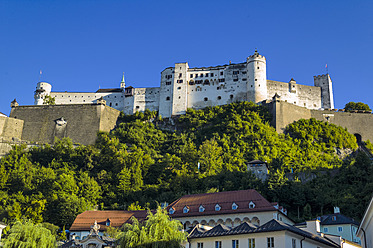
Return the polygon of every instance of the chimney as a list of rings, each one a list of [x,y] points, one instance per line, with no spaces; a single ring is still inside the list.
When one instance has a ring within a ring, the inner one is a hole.
[[[334,214],[339,214],[340,212],[340,208],[338,207],[334,207]]]
[[[316,219],[317,220],[306,221],[306,228],[304,228],[304,230],[316,235],[320,233],[320,221]]]

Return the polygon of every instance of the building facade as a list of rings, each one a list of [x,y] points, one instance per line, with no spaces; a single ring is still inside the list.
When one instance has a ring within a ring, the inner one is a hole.
[[[184,114],[188,108],[200,109],[202,108],[244,101],[251,101],[258,103],[275,98],[292,104],[310,109],[334,109],[334,104],[332,84],[329,74],[314,76],[314,86],[300,85],[293,79],[288,82],[282,82],[267,79],[266,58],[256,51],[253,55],[249,56],[246,61],[242,63],[208,67],[192,68],[186,63],[176,63],[174,67],[165,68],[161,73],[160,87],[142,88],[127,87],[123,77],[119,88],[109,89],[100,89],[93,93],[81,92],[52,92],[52,85],[45,82],[38,82],[34,96],[35,105],[42,105],[44,100],[47,95],[54,97],[56,104],[73,104],[96,103],[101,97],[106,101],[107,105],[128,114],[146,110],[158,111],[161,116],[166,118],[176,115]]]

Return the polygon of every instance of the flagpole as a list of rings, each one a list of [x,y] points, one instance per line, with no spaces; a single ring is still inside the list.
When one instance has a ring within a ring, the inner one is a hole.
[[[41,82],[42,69],[41,71],[40,69],[39,76],[39,82]]]

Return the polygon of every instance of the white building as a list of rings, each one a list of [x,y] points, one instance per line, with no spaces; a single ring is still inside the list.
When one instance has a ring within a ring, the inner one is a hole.
[[[1,237],[2,231],[5,227],[6,228],[7,225],[4,223],[0,222],[0,240],[1,242]]]
[[[253,225],[245,222],[236,227],[232,228],[222,225],[215,226],[214,228],[206,227],[199,225],[194,228],[191,231],[188,237],[188,242],[184,245],[189,248],[237,248],[241,247],[254,248],[319,248],[345,247],[340,244],[324,237],[315,230],[303,230],[277,220],[271,220],[260,226]],[[312,227],[316,227],[314,224]]]
[[[280,82],[267,79],[266,69],[266,58],[256,51],[253,55],[249,56],[245,62],[211,67],[190,68],[188,63],[176,63],[174,67],[165,68],[161,73],[160,87],[142,88],[126,87],[123,75],[120,88],[108,89],[101,89],[93,93],[71,92],[51,92],[51,84],[44,82],[38,82],[34,96],[36,105],[42,105],[46,94],[54,97],[57,104],[71,104],[94,103],[101,97],[106,100],[107,105],[122,111],[126,114],[130,114],[147,109],[158,112],[163,117],[170,117],[176,115],[184,114],[188,108],[200,109],[210,106],[225,105],[233,102],[250,101],[257,103],[270,100],[274,98],[311,109],[334,108],[332,84],[329,74],[314,76],[314,86],[300,85],[293,79],[288,82]]]
[[[361,244],[363,248],[372,248],[373,246],[373,196],[366,210],[357,232],[357,236],[361,239]]]
[[[184,229],[188,229],[199,224],[213,226],[221,224],[231,227],[235,227],[245,222],[251,223],[255,225],[259,225],[267,222],[273,219],[279,220],[291,224],[295,224],[287,215],[287,211],[276,203],[270,203],[261,195],[256,190],[250,189],[248,190],[231,191],[212,193],[186,195],[171,203],[167,208],[170,217],[181,221],[184,226]]]

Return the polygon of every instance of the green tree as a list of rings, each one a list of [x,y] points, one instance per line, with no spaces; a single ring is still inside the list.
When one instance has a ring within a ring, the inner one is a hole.
[[[124,229],[124,233],[120,241],[120,248],[138,248],[142,247],[157,248],[177,248],[181,247],[181,242],[186,241],[186,234],[180,230],[182,229],[182,224],[177,220],[171,220],[167,214],[166,210],[158,206],[156,213],[154,214],[148,210],[148,218],[144,223],[140,223],[136,218],[132,217],[132,224],[125,224]]]
[[[43,105],[53,105],[57,104],[55,102],[55,98],[49,95],[46,95],[43,100]]]
[[[360,110],[370,111],[370,112],[372,111],[368,105],[364,103],[360,102],[350,102],[345,105],[345,111],[349,111]]]
[[[9,231],[6,237],[2,240],[4,248],[16,248],[20,247],[25,248],[51,248],[55,247],[56,240],[55,236],[51,232],[51,231],[44,227],[40,224],[35,225],[30,221],[27,220],[22,222],[19,221],[14,224]]]

